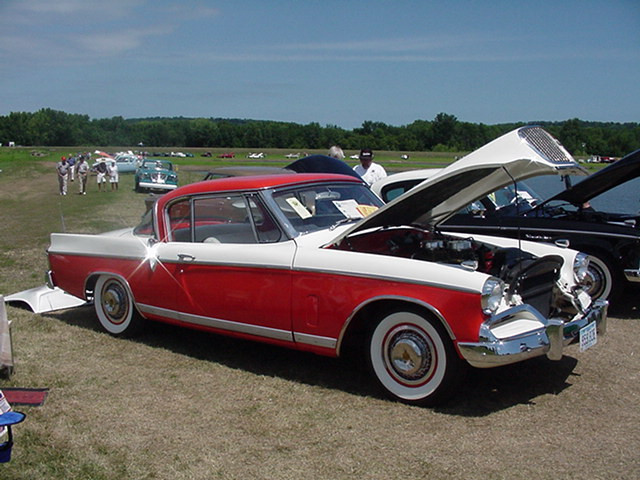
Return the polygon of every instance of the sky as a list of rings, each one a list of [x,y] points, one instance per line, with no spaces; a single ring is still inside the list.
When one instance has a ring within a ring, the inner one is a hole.
[[[433,120],[438,113],[452,114],[460,121],[489,124],[573,119],[609,122],[640,122],[640,0],[415,0],[226,0],[173,1],[167,0],[0,0],[0,115],[49,108],[97,119],[118,116],[126,118],[165,117],[238,118],[333,125],[352,130],[368,120],[401,127],[417,120]]]

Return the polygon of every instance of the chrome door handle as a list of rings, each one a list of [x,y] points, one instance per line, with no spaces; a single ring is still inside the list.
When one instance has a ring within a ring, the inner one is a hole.
[[[177,254],[179,261],[184,262],[192,262],[195,260],[195,256],[188,254]]]

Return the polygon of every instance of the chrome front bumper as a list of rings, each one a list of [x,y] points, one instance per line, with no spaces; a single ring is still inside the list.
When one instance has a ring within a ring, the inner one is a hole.
[[[143,182],[139,182],[139,187],[142,188],[146,189],[167,190],[173,190],[177,188],[177,185],[173,184],[163,183],[158,183],[147,181],[141,181]]]
[[[604,300],[596,300],[582,315],[566,322],[557,318],[546,319],[536,310],[528,305],[518,306],[492,318],[481,327],[480,342],[461,342],[457,344],[460,352],[470,365],[480,368],[489,368],[518,362],[535,357],[545,355],[552,360],[561,360],[564,347],[578,340],[581,329],[590,324],[595,323],[598,336],[606,333],[606,323],[608,302]],[[507,327],[519,324],[533,326],[528,331],[510,336],[496,335],[498,328]]]

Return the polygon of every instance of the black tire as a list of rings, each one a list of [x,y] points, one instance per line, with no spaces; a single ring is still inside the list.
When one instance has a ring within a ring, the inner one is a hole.
[[[134,304],[132,296],[126,284],[120,278],[110,275],[101,275],[97,280],[94,291],[94,306],[99,321],[102,327],[110,334],[116,336],[128,337],[134,335],[140,331],[144,325],[144,320],[137,311]]]
[[[396,310],[384,315],[372,330],[368,340],[367,357],[370,371],[387,396],[405,403],[424,406],[434,406],[447,400],[455,391],[464,375],[464,365],[442,325],[418,312],[408,310]]]

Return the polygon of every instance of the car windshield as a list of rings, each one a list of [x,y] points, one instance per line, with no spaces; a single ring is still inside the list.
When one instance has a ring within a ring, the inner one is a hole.
[[[502,188],[493,192],[482,199],[476,201],[460,210],[458,214],[486,215],[490,216],[492,215],[509,216],[528,211],[541,202],[540,196],[528,185],[524,182],[520,181]]]
[[[143,168],[154,169],[161,169],[172,170],[172,164],[169,162],[156,160],[153,160],[149,161],[145,161],[143,165]]]
[[[361,184],[345,183],[343,184],[329,184],[307,185],[278,191],[273,194],[273,199],[282,214],[297,232],[304,234],[332,227],[345,222],[359,220],[372,213],[383,205],[382,201],[365,186]]]

